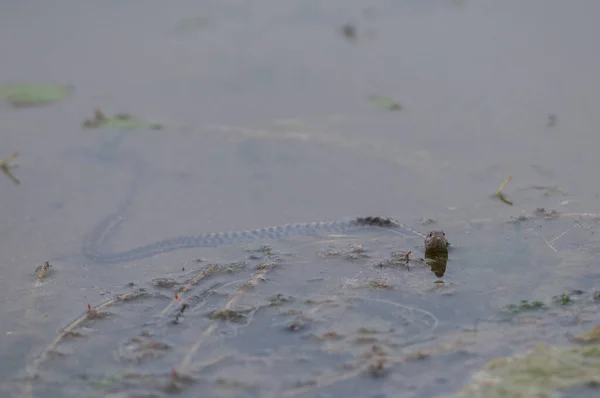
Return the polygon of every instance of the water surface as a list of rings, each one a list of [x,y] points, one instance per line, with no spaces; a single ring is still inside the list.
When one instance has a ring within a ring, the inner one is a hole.
[[[333,297],[340,303],[358,295],[357,304],[330,314],[303,303],[293,310],[314,312],[328,321],[314,335],[331,331],[352,336],[361,324],[403,330],[402,318],[366,299],[384,300],[424,311],[408,332],[386,336],[397,344],[388,355],[400,355],[422,328],[439,340],[481,320],[495,317],[504,306],[523,300],[552,301],[552,296],[578,289],[590,294],[598,287],[595,223],[587,218],[551,245],[545,244],[574,225],[574,217],[525,223],[523,227],[502,222],[541,207],[574,213],[598,213],[598,187],[596,181],[600,91],[596,17],[600,7],[596,2],[518,1],[328,1],[216,1],[44,2],[29,0],[0,5],[0,83],[29,81],[71,84],[75,89],[70,99],[49,107],[16,109],[5,103],[0,108],[0,157],[19,150],[18,186],[2,178],[0,261],[0,378],[7,395],[24,390],[24,369],[72,319],[110,297],[130,290],[129,281],[152,290],[152,279],[167,276],[177,278],[210,262],[222,264],[243,260],[256,245],[184,251],[114,266],[96,266],[80,256],[84,235],[132,195],[131,209],[109,248],[123,250],[172,236],[365,215],[389,215],[425,233],[429,228],[443,228],[454,245],[443,280],[450,291],[440,294],[436,276],[426,267],[379,269],[372,264],[402,248],[422,257],[420,239],[366,236],[335,242],[335,250],[347,250],[350,243],[367,244],[373,257],[353,261],[336,257],[325,262],[317,253],[329,247],[313,238],[268,242],[277,253],[291,253],[285,264],[247,296],[247,308],[257,308],[276,292],[296,297],[296,303]],[[205,384],[194,384],[182,390],[191,397],[204,388],[216,395],[253,396],[285,390],[319,372],[336,371],[365,352],[346,339],[337,344],[338,355],[325,355],[330,346],[282,334],[276,312],[256,313],[247,327],[231,326],[237,333],[212,335],[206,352],[197,352],[196,358],[218,358],[229,344],[237,349],[237,360],[200,376]],[[51,372],[33,387],[34,396],[71,396],[82,387],[91,396],[128,389],[90,383],[87,378],[101,378],[115,363],[115,345],[139,333],[146,318],[161,310],[175,290],[157,290],[163,294],[121,311],[129,311],[129,327],[120,321],[98,322],[94,345],[73,347],[69,359],[52,361]],[[526,347],[560,320],[553,320],[546,329],[533,326],[516,347],[511,333],[488,351],[480,348],[444,377],[446,362],[459,360],[452,355],[414,364],[401,380],[396,367],[386,379],[359,377],[306,391],[341,396],[352,390],[367,396],[392,396],[399,391],[422,397],[458,390],[472,371],[493,355],[510,354]],[[161,375],[177,365],[199,332],[212,324],[198,307],[186,332],[155,325],[155,331],[178,348],[148,367]],[[97,106],[109,115],[123,112],[165,124],[165,130],[114,131],[81,127]],[[403,106],[398,112],[379,109],[367,99],[372,94],[391,96]],[[222,274],[213,282],[219,286],[253,277],[255,268],[245,268],[238,274]],[[54,272],[40,285],[32,275],[35,267],[50,259]],[[513,206],[489,198],[508,175],[514,178],[504,190]],[[262,373],[243,361],[270,352]],[[313,365],[275,360],[303,352]],[[362,288],[369,282],[384,278],[394,289]],[[241,383],[229,390],[215,381],[224,375]],[[223,307],[228,295],[211,294],[211,307]],[[545,333],[547,341],[566,343],[563,335],[556,331]],[[344,23],[356,27],[355,40],[341,34]],[[266,371],[287,376],[278,383],[264,377]],[[419,222],[428,217],[438,222],[430,227]],[[465,221],[492,218],[481,225]],[[211,281],[195,292],[210,291]],[[432,329],[428,313],[439,322]],[[223,291],[233,294],[235,283]]]

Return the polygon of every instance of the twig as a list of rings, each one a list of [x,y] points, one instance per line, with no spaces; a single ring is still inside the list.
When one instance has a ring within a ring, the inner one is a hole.
[[[245,293],[256,286],[265,276],[275,264],[275,260],[263,265],[256,274],[253,275],[247,282],[240,286],[230,298],[225,305],[224,310],[231,310]],[[190,366],[193,357],[203,343],[206,338],[211,336],[219,327],[220,323],[219,321],[215,321],[204,331],[196,342],[189,350],[181,362],[175,369],[175,374],[184,374],[189,373],[192,369]]]
[[[501,192],[512,179],[512,176],[508,176],[503,182],[500,186],[495,194],[495,196],[505,203],[512,206],[513,204],[514,203],[510,201],[505,198],[503,193]]]
[[[185,286],[181,288],[178,292],[179,297],[181,297],[181,294],[186,292],[191,289],[194,285],[203,280],[211,276],[220,271],[221,271],[222,267],[217,264],[209,264],[208,266],[197,273]],[[178,301],[178,298],[173,298],[169,304],[160,312],[158,316],[161,317],[165,315]]]
[[[506,186],[512,179],[512,176],[508,176],[503,182],[498,189],[496,193],[496,195],[501,195],[502,191]]]
[[[9,162],[13,160],[18,157],[19,153],[20,152],[13,152],[12,154],[0,161],[0,170],[12,180],[16,185],[20,185],[22,183],[12,174],[11,169],[14,168],[18,167],[18,165],[9,165]]]
[[[132,297],[136,296],[137,292],[131,292],[116,296],[104,302],[93,308],[88,303],[88,309],[85,313],[65,327],[61,331],[53,340],[35,359],[26,369],[29,376],[28,381],[25,387],[25,395],[32,398],[32,387],[31,382],[35,377],[40,366],[48,357],[49,353],[54,350],[57,346],[65,337],[71,333],[87,319],[92,319],[98,316],[98,310],[106,308],[120,301],[126,301]]]
[[[356,377],[370,370],[378,371],[383,369],[384,364],[392,365],[402,363],[407,361],[425,358],[429,356],[438,354],[470,344],[459,341],[451,345],[443,345],[438,347],[426,349],[419,349],[410,353],[391,357],[386,357],[385,353],[381,354],[369,355],[376,358],[369,358],[363,363],[356,368],[349,372],[336,375],[330,373],[324,374],[316,380],[315,384],[290,389],[277,396],[284,397],[289,397],[294,396],[325,387]]]

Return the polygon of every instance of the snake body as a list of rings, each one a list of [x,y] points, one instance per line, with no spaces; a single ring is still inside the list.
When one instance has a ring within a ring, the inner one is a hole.
[[[180,249],[191,248],[215,247],[220,245],[245,243],[267,238],[276,239],[297,235],[315,235],[325,232],[347,233],[361,228],[376,227],[390,229],[405,229],[421,236],[423,235],[387,217],[370,216],[338,221],[295,223],[249,230],[228,232],[210,233],[188,236],[182,236],[163,240],[125,251],[112,253],[102,251],[97,247],[107,241],[109,236],[113,235],[120,221],[113,226],[107,224],[98,226],[100,233],[96,234],[96,239],[89,240],[83,249],[83,254],[86,259],[97,263],[112,264],[128,262],[150,257]]]
[[[138,183],[144,174],[144,164],[131,155],[126,162],[131,166],[134,172],[134,178],[124,202],[115,212],[109,215],[102,221],[85,237],[82,252],[84,258],[92,262],[102,264],[116,264],[134,261],[181,249],[215,247],[221,245],[247,243],[267,238],[278,239],[285,237],[303,235],[319,235],[319,233],[346,233],[366,228],[376,228],[406,232],[424,238],[424,245],[426,250],[446,250],[447,246],[445,235],[442,231],[433,231],[425,235],[388,217],[370,216],[334,221],[295,223],[241,231],[210,233],[170,238],[120,252],[111,252],[105,249],[118,231],[132,205]],[[108,160],[115,160],[111,156]]]

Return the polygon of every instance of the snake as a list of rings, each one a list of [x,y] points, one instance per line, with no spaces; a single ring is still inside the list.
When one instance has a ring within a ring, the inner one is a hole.
[[[83,254],[86,259],[96,263],[109,264],[114,264],[134,261],[181,249],[214,247],[225,245],[248,243],[267,238],[274,240],[296,235],[317,235],[321,233],[345,233],[368,227],[391,229],[403,229],[424,237],[424,245],[426,250],[442,250],[448,246],[444,231],[432,231],[424,235],[396,221],[390,217],[368,216],[332,221],[323,221],[285,224],[248,230],[225,232],[210,233],[170,238],[134,248],[129,250],[118,252],[102,252],[98,247],[97,242],[89,242],[84,246]]]
[[[182,249],[215,247],[225,245],[249,243],[268,238],[275,240],[286,237],[303,235],[308,236],[324,233],[346,233],[366,228],[376,228],[408,232],[423,238],[426,252],[446,251],[449,245],[444,232],[440,230],[432,231],[425,235],[389,217],[375,216],[357,217],[331,221],[322,221],[286,224],[247,230],[224,232],[207,233],[169,238],[119,252],[112,252],[103,250],[111,239],[118,231],[124,219],[123,215],[132,205],[138,179],[136,178],[130,189],[125,201],[117,211],[107,216],[85,236],[82,252],[84,258],[89,261],[101,264],[117,264],[135,261]],[[131,161],[137,176],[143,175],[142,167],[138,161]]]

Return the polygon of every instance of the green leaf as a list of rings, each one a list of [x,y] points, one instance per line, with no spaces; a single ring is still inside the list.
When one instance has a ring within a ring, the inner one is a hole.
[[[0,85],[0,98],[7,100],[15,107],[28,107],[53,104],[65,99],[70,95],[71,87],[63,85],[51,84],[22,83],[12,84]]]
[[[393,99],[389,97],[376,95],[370,95],[368,98],[373,104],[375,106],[382,109],[389,110],[398,110],[403,109],[401,105]]]

